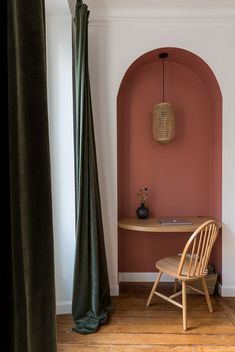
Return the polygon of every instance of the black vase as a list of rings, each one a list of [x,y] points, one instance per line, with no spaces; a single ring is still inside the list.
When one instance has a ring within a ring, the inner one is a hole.
[[[141,205],[138,209],[137,207],[136,213],[137,217],[141,219],[146,219],[148,217],[149,213],[149,209],[146,207],[145,207],[144,203],[141,203]]]

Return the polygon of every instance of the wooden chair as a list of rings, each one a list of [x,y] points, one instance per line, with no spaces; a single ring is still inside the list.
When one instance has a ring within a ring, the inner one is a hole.
[[[187,331],[187,303],[186,286],[197,292],[205,295],[208,307],[210,312],[214,312],[212,306],[205,279],[209,260],[212,248],[218,234],[219,226],[214,220],[209,220],[200,225],[191,236],[187,242],[181,256],[168,257],[160,260],[155,264],[156,268],[159,270],[157,278],[153,286],[146,305],[147,307],[149,306],[154,294],[181,308],[183,312],[183,329]],[[155,290],[164,272],[175,279],[174,294],[168,297]],[[201,279],[204,292],[189,285],[188,282]],[[176,292],[176,284],[178,281],[182,286],[182,291]],[[182,305],[173,299],[182,294]]]

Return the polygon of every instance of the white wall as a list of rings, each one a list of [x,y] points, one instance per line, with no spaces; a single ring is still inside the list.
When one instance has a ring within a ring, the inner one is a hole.
[[[122,3],[103,1],[105,10],[102,16],[102,8],[93,0],[86,0],[92,9],[91,16],[89,37],[90,51],[91,78],[94,90],[98,95],[94,94],[93,102],[103,134],[113,133],[112,148],[107,155],[104,145],[99,146],[102,158],[111,161],[113,166],[112,173],[116,181],[116,126],[113,126],[112,130],[106,127],[107,122],[111,125],[116,124],[116,99],[121,81],[125,72],[135,59],[146,52],[161,47],[178,47],[191,51],[206,61],[217,77],[223,96],[223,164],[222,171],[223,175],[222,194],[223,247],[222,252],[223,280],[222,295],[235,295],[235,276],[233,270],[235,266],[235,225],[234,221],[235,203],[235,137],[235,120],[233,114],[233,106],[235,98],[234,80],[235,76],[235,45],[233,45],[233,39],[235,35],[235,3],[227,2],[232,8],[226,8],[226,1],[223,11],[218,7],[209,8],[209,1],[205,2],[208,7],[202,11],[184,8],[183,15],[176,10],[161,9],[159,1],[148,1],[149,7],[143,7],[143,2],[138,2],[133,6],[132,0],[125,1],[125,10],[123,12]],[[114,238],[116,231],[116,223],[112,222],[112,233]],[[110,168],[106,167],[102,171],[104,175],[110,174]],[[116,211],[114,203],[112,212]],[[221,6],[223,2],[216,2]]]
[[[103,0],[99,2],[94,0],[86,0],[91,12],[89,30],[89,48],[90,72],[99,174],[109,275],[112,294],[118,294],[117,239],[117,159],[116,136],[116,100],[120,83],[126,70],[137,57],[150,50],[161,47],[179,47],[193,52],[207,62],[217,77],[223,96],[223,184],[222,188],[223,250],[223,278],[222,295],[235,295],[235,277],[233,269],[235,265],[235,224],[234,220],[235,202],[235,128],[234,109],[235,91],[233,83],[235,79],[235,47],[234,43],[235,31],[235,3],[229,0],[219,1],[193,1],[189,2],[185,0],[170,0],[166,3],[158,0],[135,1],[131,0],[119,1]],[[71,293],[74,249],[74,204],[72,126],[71,49],[70,15],[62,16],[54,15],[47,15],[48,29],[48,56],[51,146],[54,222],[56,265],[56,284],[57,302],[63,302],[60,311],[68,309],[65,303],[71,301]],[[176,2],[181,4],[181,12],[176,7]]]
[[[54,238],[55,264],[56,297],[57,307],[57,313],[65,313],[70,311],[71,307],[75,240],[74,177],[73,150],[73,131],[72,108],[72,72],[71,68],[72,56],[72,50],[70,37],[71,33],[71,18],[69,14],[67,15],[47,15],[47,43],[48,69],[49,119],[52,185],[53,216]]]

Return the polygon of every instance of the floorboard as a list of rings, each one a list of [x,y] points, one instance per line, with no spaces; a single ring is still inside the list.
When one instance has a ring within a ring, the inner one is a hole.
[[[61,315],[57,317],[57,322],[58,352],[143,352],[235,352],[235,298],[222,298],[217,295],[211,296],[214,312],[210,313],[207,307],[204,296],[198,295],[188,295],[188,330],[183,332],[182,325],[182,313],[180,309],[165,301],[158,297],[154,297],[151,306],[146,309],[145,304],[152,284],[145,283],[123,283],[120,287],[120,297],[113,297],[113,313],[109,322],[100,328],[96,334],[86,335],[79,334],[72,332],[73,321],[71,315]],[[173,285],[162,283],[160,288],[164,294],[171,294]]]

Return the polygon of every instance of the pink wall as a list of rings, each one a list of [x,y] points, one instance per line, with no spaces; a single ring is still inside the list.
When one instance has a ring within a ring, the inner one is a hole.
[[[152,216],[182,216],[209,215],[221,220],[221,125],[222,98],[217,82],[211,70],[201,59],[184,50],[173,48],[167,48],[170,57],[165,61],[165,99],[174,105],[176,116],[176,138],[168,144],[164,145],[155,142],[152,132],[152,111],[155,104],[162,101],[162,63],[158,57],[158,53],[165,50],[154,50],[142,56],[132,64],[124,77],[118,96],[118,116],[117,120],[118,128],[118,201],[119,217],[130,216],[135,216],[136,209],[139,205],[136,195],[137,190],[145,186],[149,187],[149,196],[147,204]],[[167,234],[156,234],[119,230],[119,272],[154,272],[154,264],[159,258],[181,252],[188,235],[171,233]],[[212,258],[217,270],[221,273],[221,240],[219,237]]]

